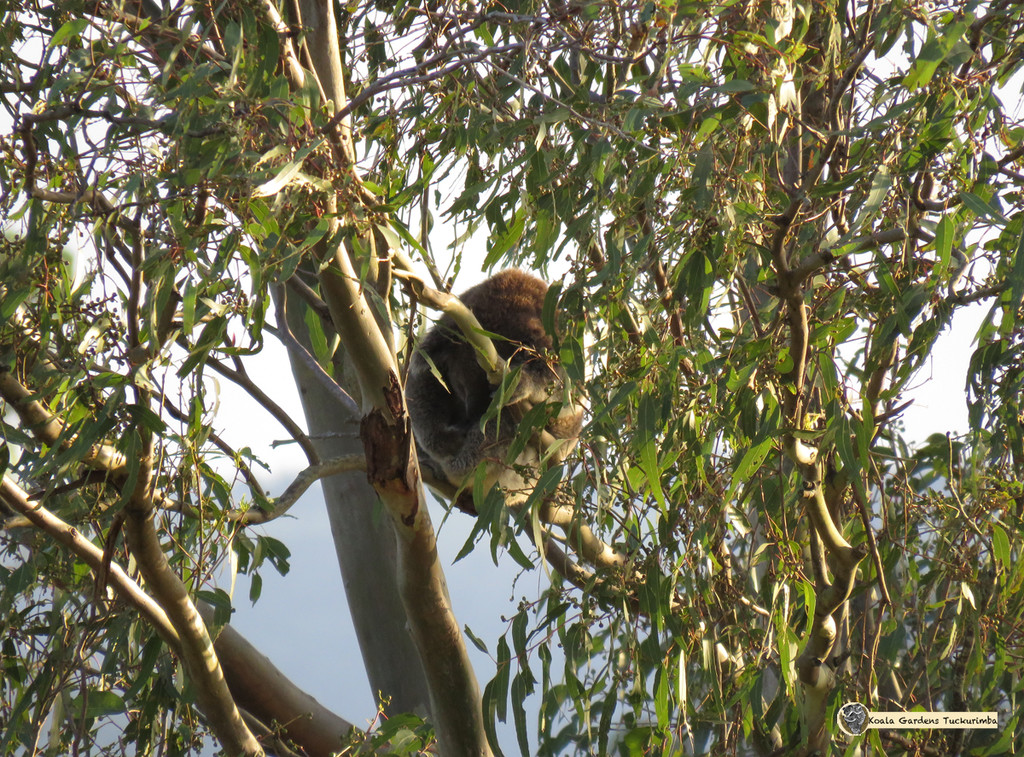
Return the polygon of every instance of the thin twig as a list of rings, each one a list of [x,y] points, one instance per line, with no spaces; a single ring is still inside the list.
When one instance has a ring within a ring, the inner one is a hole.
[[[270,510],[251,509],[243,511],[233,511],[227,515],[228,519],[236,521],[245,526],[266,523],[284,515],[311,485],[322,478],[340,473],[354,471],[364,471],[366,467],[366,459],[364,454],[355,454],[330,459],[322,463],[309,466],[299,473],[293,481],[279,497],[272,501]]]
[[[299,360],[334,400],[353,418],[359,417],[360,413],[358,405],[355,401],[324,369],[311,353],[298,340],[293,334],[288,326],[287,313],[287,288],[283,285],[277,285],[277,321],[278,327],[275,333],[291,354]]]
[[[311,440],[296,422],[273,400],[257,385],[252,381],[244,370],[238,371],[228,367],[212,356],[208,356],[205,362],[218,373],[234,382],[244,390],[280,423],[300,446],[305,454],[310,465],[320,463],[319,455]]]

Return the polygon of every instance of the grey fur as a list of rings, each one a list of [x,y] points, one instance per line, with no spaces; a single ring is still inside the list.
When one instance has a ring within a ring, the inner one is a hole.
[[[514,391],[499,414],[500,421],[491,419],[483,429],[480,423],[491,404],[496,387],[491,385],[474,352],[450,317],[445,316],[424,336],[412,361],[406,387],[406,397],[422,465],[427,466],[437,479],[444,480],[460,488],[483,460],[488,460],[488,487],[496,482],[507,488],[525,488],[530,483],[504,459],[525,414],[538,404],[562,401],[566,394],[564,370],[550,361],[551,337],[543,329],[541,315],[548,284],[516,269],[501,272],[464,293],[459,299],[474,313],[484,330],[505,338],[494,342],[498,353],[520,375]],[[582,424],[582,407],[568,400],[545,426],[547,441],[562,440],[550,457],[561,462],[574,447]],[[511,464],[536,469],[549,449],[537,434]],[[444,381],[443,385],[432,372],[431,362]]]

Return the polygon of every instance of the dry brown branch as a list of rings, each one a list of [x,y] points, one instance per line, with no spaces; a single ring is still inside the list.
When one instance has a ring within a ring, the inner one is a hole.
[[[345,408],[353,415],[358,414],[358,407],[355,401],[324,369],[316,359],[293,335],[288,325],[287,312],[288,308],[287,289],[284,285],[279,285],[276,292],[277,314],[277,336],[293,356],[304,364],[307,369],[328,393],[338,402],[339,406]],[[306,287],[297,278],[293,277],[296,286]],[[326,310],[326,305],[320,301],[321,306]],[[327,311],[327,318],[331,317]]]
[[[259,386],[251,379],[243,367],[239,365],[234,369],[230,368],[211,356],[207,358],[206,363],[218,373],[236,384],[265,409],[279,422],[299,445],[305,454],[309,464],[314,465],[320,462],[318,453],[310,439],[298,424]]]

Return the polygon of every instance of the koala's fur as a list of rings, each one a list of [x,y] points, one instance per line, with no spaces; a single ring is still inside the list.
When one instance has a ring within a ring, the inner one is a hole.
[[[496,387],[490,383],[473,349],[450,316],[443,317],[423,338],[412,360],[405,393],[422,464],[435,477],[457,488],[464,486],[481,461],[487,460],[487,487],[497,483],[507,490],[528,489],[545,455],[553,462],[563,461],[575,445],[582,425],[583,407],[570,399],[564,370],[554,362],[550,353],[554,342],[542,324],[542,312],[548,285],[540,279],[518,270],[504,270],[460,295],[460,299],[477,317],[483,330],[504,337],[493,341],[497,352],[520,377],[514,391],[496,419],[482,427],[481,421],[491,404]],[[514,461],[506,460],[509,445],[516,435],[520,421],[531,408],[549,402],[553,410],[542,432],[534,435]],[[431,361],[443,379],[443,385],[431,371]],[[457,504],[465,510],[470,505],[463,496]]]

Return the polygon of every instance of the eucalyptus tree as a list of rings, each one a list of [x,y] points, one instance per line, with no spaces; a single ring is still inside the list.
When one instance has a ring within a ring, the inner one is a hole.
[[[805,754],[868,744],[878,752],[1012,754],[1024,750],[1021,724],[1022,360],[1024,126],[1020,113],[1023,21],[1015,3],[582,1],[473,4],[244,0],[186,3],[23,2],[4,11],[0,372],[3,434],[0,751],[195,753],[209,733],[228,754],[436,751],[447,756],[499,752],[498,723],[510,721],[522,753]],[[545,577],[497,639],[471,639],[494,655],[498,674],[478,683],[457,618],[466,597],[448,596],[433,526],[403,395],[403,377],[423,324],[450,312],[485,353],[489,345],[447,285],[480,246],[485,269],[522,266],[557,279],[545,309],[560,363],[588,406],[581,445],[564,462],[539,469],[525,502],[472,486],[478,513],[469,545]],[[315,703],[229,626],[231,599],[210,578],[227,563],[247,572],[283,565],[285,547],[251,527],[284,514],[303,490],[321,483],[366,671],[387,718],[367,734]],[[226,427],[215,412],[218,381],[248,393],[302,450],[308,464],[282,492],[268,491],[243,429]],[[855,700],[870,709],[999,712],[997,730],[886,730],[848,737],[836,727],[839,706]],[[906,433],[901,416],[928,375],[967,375],[947,399],[969,409],[962,433]],[[245,366],[271,339],[286,345],[306,418],[291,418],[276,399],[282,376],[256,375]],[[977,330],[972,354],[932,363],[941,334],[968,318]]]

